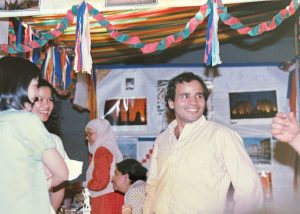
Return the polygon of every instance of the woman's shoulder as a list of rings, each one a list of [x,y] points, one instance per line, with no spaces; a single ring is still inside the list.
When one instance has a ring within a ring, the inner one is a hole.
[[[9,109],[11,110],[6,110],[2,112],[1,111],[1,116],[3,120],[6,120],[15,121],[18,123],[24,123],[26,124],[38,121],[38,123],[42,123],[38,117],[38,116],[30,112],[25,111],[21,110],[17,110]]]
[[[129,204],[135,207],[141,207],[145,199],[146,195],[146,191],[145,187],[146,183],[143,181],[139,181],[141,180],[137,181],[134,184],[133,183],[125,194],[125,203]]]
[[[110,152],[109,148],[108,148],[104,146],[101,146],[97,148],[96,151],[97,152],[101,152],[99,151],[104,152]]]
[[[51,133],[50,134],[51,136],[54,141],[58,142],[58,144],[62,144],[62,140],[61,139],[58,135]]]
[[[107,148],[103,146],[100,146],[100,147],[96,149],[95,156],[108,157],[110,157],[110,159],[113,155],[111,151]]]
[[[51,138],[52,138],[56,145],[56,147],[59,152],[64,158],[65,159],[69,159],[65,151],[63,143],[60,137],[52,133],[50,133]]]
[[[130,194],[137,195],[145,195],[146,191],[145,193],[146,189],[145,191],[146,186],[146,182],[141,180],[137,180],[139,181],[134,182],[130,187],[127,192],[128,195],[132,195]]]

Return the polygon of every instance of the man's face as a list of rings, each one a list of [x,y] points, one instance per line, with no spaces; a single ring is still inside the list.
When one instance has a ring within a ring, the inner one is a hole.
[[[168,102],[170,108],[174,110],[176,119],[178,124],[182,127],[187,123],[191,123],[199,119],[202,115],[205,109],[206,105],[206,103],[204,95],[204,91],[202,86],[198,81],[194,80],[193,81],[180,83],[176,85],[175,97],[174,101],[170,100]]]

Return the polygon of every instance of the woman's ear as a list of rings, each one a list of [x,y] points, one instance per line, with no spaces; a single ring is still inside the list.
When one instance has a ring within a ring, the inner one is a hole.
[[[123,175],[125,176],[125,179],[126,183],[131,184],[131,181],[128,174]]]

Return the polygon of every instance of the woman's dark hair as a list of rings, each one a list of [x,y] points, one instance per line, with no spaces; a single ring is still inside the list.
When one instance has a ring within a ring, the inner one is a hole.
[[[116,166],[117,170],[121,172],[123,175],[128,174],[132,184],[138,180],[141,180],[146,181],[147,177],[147,169],[144,167],[143,167],[141,163],[134,159],[126,159],[116,164]]]
[[[169,108],[168,103],[169,100],[174,101],[175,97],[176,89],[176,85],[185,82],[190,82],[194,80],[198,81],[201,85],[204,91],[203,91],[205,99],[205,101],[207,100],[208,96],[208,89],[201,77],[191,72],[184,72],[180,74],[171,79],[168,83],[167,90],[165,98],[165,101],[168,108]]]
[[[41,73],[39,68],[33,63],[28,60],[21,58],[9,56],[5,56],[0,59],[0,111],[13,108],[14,109],[20,110],[24,109],[24,103],[31,103],[28,96],[28,88],[30,83],[33,79],[41,77]]]
[[[56,97],[57,96],[58,96],[56,91],[52,85],[46,80],[42,78],[41,78],[38,83],[38,88],[44,87],[48,87],[51,91],[51,94],[53,98],[53,109],[47,121],[44,122],[44,124],[47,130],[51,133],[61,136],[60,123],[60,116],[59,112],[60,104]]]

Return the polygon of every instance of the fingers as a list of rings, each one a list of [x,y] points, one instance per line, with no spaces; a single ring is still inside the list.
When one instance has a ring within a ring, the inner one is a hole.
[[[286,119],[277,118],[273,118],[271,126],[273,130],[274,127],[276,129],[286,127],[288,124],[288,120]]]
[[[289,120],[293,123],[297,123],[297,120],[293,112],[290,112],[289,115]]]
[[[277,119],[278,118],[286,119],[288,116],[286,113],[282,112],[278,112],[276,115]],[[293,116],[293,112],[292,112],[290,112],[289,115],[291,115],[291,113],[292,113]]]
[[[272,120],[272,128],[277,126],[284,126],[288,125],[289,121],[290,118],[284,113],[280,112],[278,112],[274,118]],[[292,115],[288,115],[292,118],[295,116]]]
[[[274,118],[272,120],[271,129],[271,133],[275,138],[280,137],[286,129],[289,123],[289,119],[286,114],[282,112],[278,112]],[[291,116],[293,116],[292,114]]]

